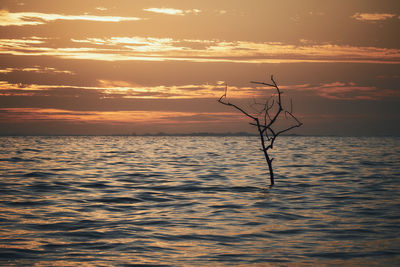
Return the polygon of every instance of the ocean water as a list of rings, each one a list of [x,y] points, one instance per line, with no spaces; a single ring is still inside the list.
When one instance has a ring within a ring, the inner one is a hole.
[[[400,262],[400,138],[392,137],[283,137],[277,140],[273,151],[276,185],[270,189],[266,165],[256,137],[0,137],[0,266],[237,266],[398,266]]]

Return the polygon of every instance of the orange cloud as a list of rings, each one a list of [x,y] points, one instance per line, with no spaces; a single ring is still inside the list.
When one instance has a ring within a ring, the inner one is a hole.
[[[354,19],[361,21],[367,21],[372,22],[383,21],[392,18],[396,16],[395,14],[387,13],[356,13],[351,17]]]
[[[127,98],[171,98],[175,99],[196,98],[215,98],[219,97],[222,93],[225,87],[222,85],[214,84],[216,85],[206,84],[192,84],[186,85],[166,86],[162,85],[156,86],[142,86],[128,83],[123,81],[119,81],[99,80],[99,87],[104,88],[104,97],[113,97],[117,96]]]
[[[135,84],[125,81],[100,79],[97,86],[81,86],[59,85],[17,84],[9,83],[5,81],[0,81],[0,96],[19,96],[52,95],[51,90],[60,89],[65,89],[72,95],[83,93],[82,89],[88,91],[84,94],[90,94],[95,93],[97,97],[104,98],[126,98],[149,99],[190,99],[219,98],[225,91],[225,81],[218,81],[214,84],[189,84],[165,86],[166,85],[146,86]],[[292,86],[280,85],[281,89],[290,91],[309,92],[324,98],[346,100],[379,100],[390,97],[400,97],[400,92],[393,89],[381,89],[374,86],[361,86],[351,82],[333,82],[331,83],[323,83],[316,85],[308,84],[290,85]],[[232,99],[239,99],[265,97],[270,95],[273,90],[269,87],[261,86],[228,86],[228,97]],[[54,90],[54,95],[58,92]]]
[[[391,89],[380,89],[374,86],[361,86],[351,82],[347,83],[341,82],[334,82],[330,83],[324,83],[317,85],[312,85],[308,84],[291,86],[281,86],[282,89],[293,90],[305,92],[309,91],[314,93],[319,96],[330,99],[343,100],[380,100],[384,98],[393,97],[399,98],[400,94],[397,90]]]
[[[219,82],[215,84],[193,84],[165,86],[166,85],[150,86],[142,86],[124,81],[106,80],[98,80],[98,86],[81,86],[59,85],[18,84],[9,83],[5,81],[0,81],[0,95],[6,96],[13,95],[30,95],[41,94],[41,91],[46,91],[54,89],[62,89],[89,90],[98,91],[103,98],[113,98],[117,97],[121,98],[164,99],[183,99],[206,98],[219,98],[223,93],[225,89],[225,85]],[[245,98],[251,96],[256,96],[264,92],[265,90],[253,88],[254,87],[243,87],[229,86],[229,97],[234,98]]]
[[[145,8],[147,9],[142,9],[145,11],[162,14],[171,15],[178,15],[182,16],[183,15],[192,13],[197,14],[201,12],[201,10],[195,9],[188,10],[184,10],[172,8]]]
[[[26,72],[45,73],[64,74],[68,74],[72,75],[76,73],[73,72],[68,70],[59,70],[55,68],[50,67],[32,66],[34,67],[18,68],[10,68],[0,69],[0,73],[7,74],[7,73],[18,72]]]
[[[62,58],[91,60],[118,61],[128,60],[133,61],[175,61],[208,62],[253,63],[329,62],[348,62],[367,63],[400,64],[400,49],[393,49],[373,47],[362,47],[343,45],[323,44],[319,45],[305,44],[299,46],[275,42],[252,42],[240,41],[230,42],[218,40],[191,40],[187,39],[177,40],[170,38],[117,37],[105,38],[89,38],[80,40],[74,39],[70,40],[75,44],[90,44],[92,47],[55,47],[47,45],[48,39],[35,37],[19,39],[0,39],[0,54],[22,55],[51,56]]]
[[[206,120],[208,123],[217,122],[222,120],[225,122],[236,122],[242,118],[239,113],[213,113],[203,112],[199,113],[189,112],[175,112],[153,111],[75,111],[59,109],[39,108],[0,108],[2,115],[0,118],[0,122],[11,122],[20,123],[26,121],[50,121],[55,120],[90,123],[125,124],[135,123],[138,124],[162,124],[191,123],[191,124],[202,123]]]
[[[73,15],[53,14],[33,12],[19,12],[13,13],[6,10],[0,10],[0,26],[15,26],[36,25],[45,24],[46,22],[58,20],[78,20],[104,22],[110,22],[133,21],[142,20],[136,17],[130,17],[108,16],[79,15]]]

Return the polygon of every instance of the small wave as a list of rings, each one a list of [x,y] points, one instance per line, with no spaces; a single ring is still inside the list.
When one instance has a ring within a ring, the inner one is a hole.
[[[104,153],[117,154],[135,154],[139,152],[137,151],[122,150],[119,150],[115,151],[108,151]]]
[[[322,252],[320,253],[308,253],[307,255],[314,258],[318,258],[337,259],[347,259],[358,258],[362,257],[371,256],[370,252],[363,253],[351,252]]]
[[[327,229],[323,232],[331,238],[340,239],[347,239],[351,240],[356,239],[363,239],[369,236],[375,235],[377,232],[373,229],[364,229],[360,228],[362,229]]]
[[[222,205],[213,205],[209,206],[212,208],[219,209],[242,209],[243,207],[242,205],[230,204],[224,204]]]
[[[250,254],[244,254],[240,253],[234,254],[236,253],[223,253],[225,254],[220,254],[214,255],[211,257],[212,259],[217,261],[218,262],[231,262],[233,261],[237,263],[244,262],[248,259],[246,258],[251,258],[254,256]]]
[[[155,196],[153,194],[147,193],[142,193],[138,195],[139,199],[141,199],[143,201],[161,202],[165,202],[172,201],[172,199],[163,197]]]
[[[104,188],[109,187],[106,183],[102,182],[95,182],[91,183],[88,183],[79,185],[82,187],[89,188]]]
[[[99,242],[80,242],[76,243],[54,243],[46,244],[41,246],[44,250],[53,251],[65,251],[69,249],[96,249],[94,250],[101,249],[99,250],[115,249],[119,247],[123,246],[123,243],[119,243]],[[69,233],[65,233],[66,237]],[[88,238],[91,235],[89,234]],[[83,236],[85,235],[80,235]]]
[[[48,177],[56,174],[48,172],[46,172],[34,171],[36,172],[30,172],[23,175],[25,177]]]
[[[36,182],[31,185],[27,186],[28,191],[29,190],[33,190],[35,192],[45,192],[56,191],[60,191],[67,189],[68,187],[64,185],[48,183],[46,182]]]
[[[290,165],[286,165],[285,167],[290,168],[310,168],[321,167],[317,165],[305,164],[288,164]]]
[[[233,192],[239,192],[237,193],[244,192],[249,192],[247,193],[255,192],[259,192],[260,190],[260,188],[252,186],[235,186],[233,187],[229,187],[229,191],[230,190]]]
[[[22,149],[22,151],[27,152],[35,152],[39,153],[43,151],[42,150],[29,148],[24,148],[26,149]]]
[[[288,213],[280,212],[278,213],[274,213],[267,216],[270,218],[271,218],[275,219],[288,221],[289,220],[304,220],[306,217],[296,214],[292,213]]]
[[[392,166],[396,164],[397,162],[394,164],[393,163],[395,162],[385,161],[386,162],[382,161],[362,161],[359,163],[363,166],[376,167],[383,167]]]
[[[101,198],[90,200],[92,202],[111,203],[135,203],[142,202],[142,200],[137,198],[127,197],[103,197],[105,198]]]
[[[240,236],[235,235],[235,236],[216,235],[210,234],[184,234],[180,235],[166,234],[159,234],[154,237],[162,240],[177,241],[193,241],[200,240],[205,241],[220,242],[231,243],[240,242]]]
[[[143,221],[132,221],[133,226],[134,225],[141,226],[153,226],[155,225],[160,226],[164,226],[173,225],[173,223],[167,220],[147,220]]]
[[[323,173],[320,175],[325,176],[341,176],[348,175],[351,173],[348,171],[331,171]]]
[[[74,220],[72,221],[67,221],[51,223],[28,223],[24,224],[24,227],[27,228],[42,231],[58,231],[62,232],[73,231],[90,228],[97,227],[101,226],[103,223],[102,221],[88,220]]]
[[[85,239],[85,240],[90,239],[88,240],[100,239],[108,237],[108,236],[106,233],[97,231],[67,231],[69,232],[64,234],[67,236],[76,237],[81,237]]]
[[[140,172],[138,173],[127,173],[123,176],[128,177],[135,177],[144,178],[161,177],[166,175],[161,173],[144,172]]]
[[[305,232],[305,230],[303,229],[290,229],[286,230],[270,230],[266,232],[277,235],[297,235]]]
[[[49,205],[53,202],[49,201],[43,200],[40,200],[36,201],[8,201],[2,202],[9,206],[18,206],[22,207],[25,206],[29,207],[34,206],[44,206]]]
[[[72,169],[66,168],[52,168],[48,170],[56,172],[62,172],[67,171]]]
[[[199,178],[206,180],[226,180],[229,178],[223,175],[217,174],[208,174],[206,175],[198,175]]]
[[[0,161],[16,162],[32,162],[36,161],[32,159],[27,159],[19,157],[13,157],[9,158],[4,158],[0,159]]]
[[[39,250],[28,249],[16,248],[1,248],[0,251],[0,259],[4,260],[8,260],[27,259],[36,259],[40,257],[43,253],[43,251]]]

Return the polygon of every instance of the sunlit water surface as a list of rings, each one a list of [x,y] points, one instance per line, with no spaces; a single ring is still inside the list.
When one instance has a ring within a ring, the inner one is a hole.
[[[268,188],[267,168],[256,137],[0,137],[0,265],[81,266],[126,266],[138,264],[184,266],[243,265],[272,266],[323,265],[396,266],[400,261],[400,138],[281,137],[274,147],[276,186]]]

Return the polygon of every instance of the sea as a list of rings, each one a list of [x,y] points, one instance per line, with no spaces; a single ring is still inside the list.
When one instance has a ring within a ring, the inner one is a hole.
[[[54,136],[0,137],[0,266],[400,266],[400,137],[332,137],[282,136],[277,139],[271,154],[274,159],[275,185],[270,188],[268,170],[257,136]]]

